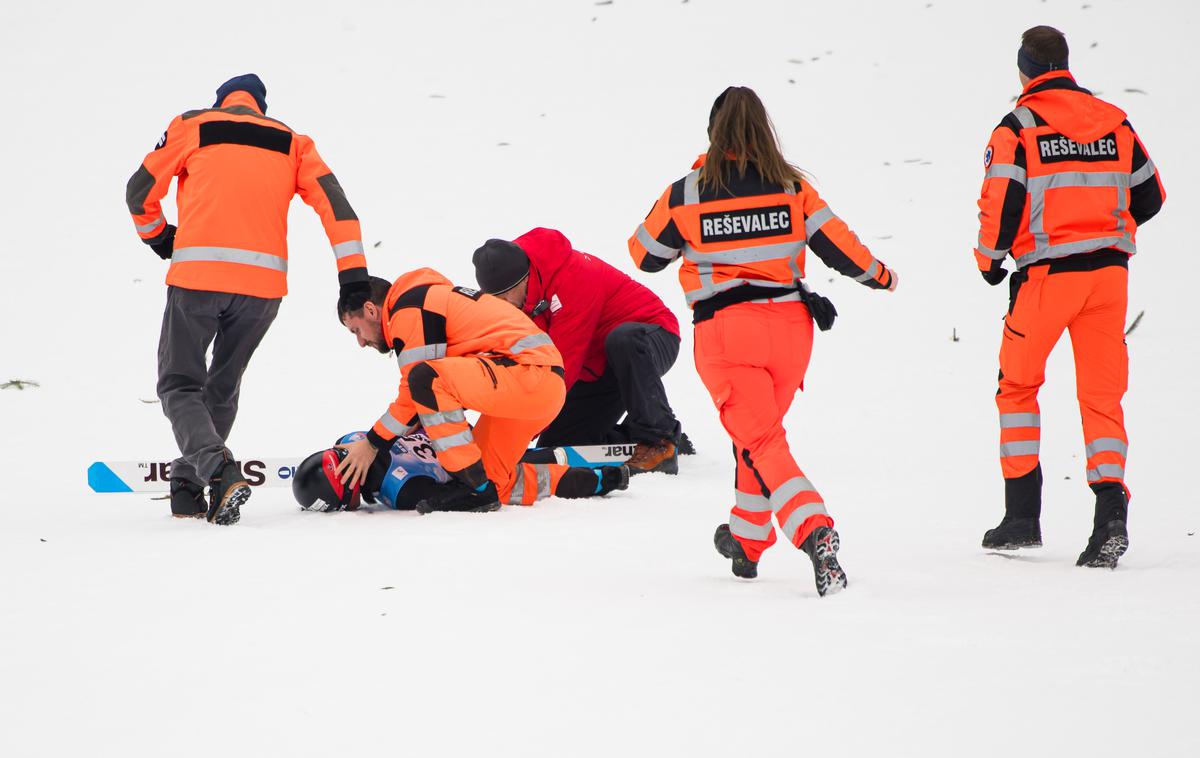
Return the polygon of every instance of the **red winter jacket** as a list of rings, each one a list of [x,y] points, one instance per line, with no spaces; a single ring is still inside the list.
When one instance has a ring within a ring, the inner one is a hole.
[[[567,390],[577,381],[594,381],[603,374],[606,366],[605,339],[616,326],[632,322],[655,324],[678,336],[680,332],[677,319],[658,296],[622,272],[600,259],[573,249],[569,240],[559,230],[535,228],[513,241],[527,253],[531,263],[528,292],[523,310],[530,315],[543,299],[548,304],[533,319],[536,325],[549,334],[562,356]]]

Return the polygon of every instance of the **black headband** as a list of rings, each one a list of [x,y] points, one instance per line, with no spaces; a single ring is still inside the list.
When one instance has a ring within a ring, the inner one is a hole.
[[[1051,71],[1060,70],[1066,70],[1068,67],[1066,59],[1060,62],[1045,64],[1035,60],[1027,51],[1023,45],[1018,49],[1017,63],[1019,70],[1024,74],[1031,79],[1036,78]]]

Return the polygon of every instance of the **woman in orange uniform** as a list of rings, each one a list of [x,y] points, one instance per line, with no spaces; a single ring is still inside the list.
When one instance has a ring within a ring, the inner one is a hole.
[[[737,467],[734,504],[728,524],[719,525],[714,538],[718,551],[731,561],[735,576],[755,578],[760,555],[776,541],[772,513],[787,538],[811,558],[820,596],[843,590],[848,580],[837,559],[839,536],[820,496],[791,455],[782,421],[803,381],[811,353],[814,315],[824,329],[836,314],[829,302],[803,287],[805,248],[811,248],[829,267],[873,289],[895,290],[898,277],[872,254],[820,198],[804,176],[782,156],[774,130],[759,97],[748,87],[729,87],[714,102],[709,122],[710,149],[695,162],[692,172],[666,189],[628,243],[638,268],[652,273],[683,257],[679,278],[694,316],[696,366],[719,411],[722,424],[734,442]]]

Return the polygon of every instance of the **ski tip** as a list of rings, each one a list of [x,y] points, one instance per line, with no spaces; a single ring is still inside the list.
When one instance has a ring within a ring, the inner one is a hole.
[[[87,469],[88,485],[96,493],[120,493],[133,492],[132,488],[119,477],[109,466],[102,462],[94,462]]]

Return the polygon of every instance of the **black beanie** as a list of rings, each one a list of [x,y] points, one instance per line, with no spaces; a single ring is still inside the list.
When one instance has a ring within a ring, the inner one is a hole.
[[[488,294],[499,294],[507,291],[518,285],[529,274],[530,264],[528,256],[519,246],[512,242],[498,239],[490,239],[474,252],[472,260],[475,267],[477,281],[481,289]]]
[[[1017,62],[1018,68],[1028,79],[1034,79],[1051,71],[1060,70],[1068,70],[1068,59],[1046,63],[1042,62],[1033,57],[1025,47],[1021,46],[1018,50]]]
[[[221,85],[216,92],[216,101],[213,107],[218,108],[226,97],[234,91],[244,91],[248,93],[255,99],[260,111],[265,115],[267,109],[265,100],[266,92],[265,85],[256,74],[250,73],[231,78]]]

